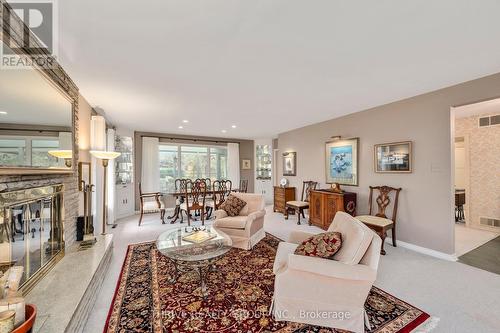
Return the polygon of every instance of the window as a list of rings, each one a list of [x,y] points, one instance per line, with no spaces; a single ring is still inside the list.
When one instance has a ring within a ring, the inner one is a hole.
[[[26,140],[22,139],[0,139],[0,165],[5,166],[14,166],[27,165],[25,161],[26,147]]]
[[[31,137],[27,136],[22,138],[18,137],[9,137],[5,136],[0,138],[0,165],[7,166],[23,166],[46,167],[55,167],[64,165],[65,162],[49,154],[48,151],[60,149],[59,144],[59,138],[53,137]]]
[[[159,144],[159,151],[160,177],[160,191],[165,192],[172,192],[176,188],[174,183],[176,178],[187,178],[191,179],[204,178],[211,178],[213,180],[227,178],[227,151],[226,147],[182,145],[175,145]]]
[[[202,178],[208,178],[208,169],[207,171],[208,163],[208,147],[201,147],[181,146],[181,172],[180,177],[183,178],[193,179]]]
[[[175,188],[174,180],[178,177],[178,164],[179,160],[178,156],[179,152],[178,146],[165,145],[160,145],[159,148],[160,179],[160,191],[165,192],[172,192]]]
[[[59,139],[33,139],[31,142],[31,166],[50,167],[54,167],[59,165],[59,161],[58,158],[53,156],[48,153],[48,151],[53,150],[59,149]]]

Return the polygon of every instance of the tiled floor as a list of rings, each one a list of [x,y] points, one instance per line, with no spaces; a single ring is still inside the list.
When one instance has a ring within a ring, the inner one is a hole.
[[[432,332],[471,332],[492,333],[500,332],[500,322],[498,318],[498,301],[500,297],[500,276],[492,273],[459,263],[440,260],[405,249],[386,246],[387,255],[381,258],[377,282],[377,286],[439,318],[439,326]],[[102,331],[128,244],[155,239],[159,233],[169,228],[174,228],[179,225],[161,225],[156,216],[148,215],[141,227],[137,227],[137,216],[132,217],[119,221],[118,227],[112,230],[115,236],[114,241],[115,245],[113,258],[99,298],[96,303],[87,324],[85,332],[94,333]],[[272,209],[268,209],[265,222],[265,230],[283,239],[287,239],[290,231],[297,228],[320,232],[318,228],[305,225],[297,226],[294,216],[286,222],[279,213],[272,213]]]
[[[455,253],[457,257],[458,257],[482,245],[499,236],[500,234],[490,231],[468,227],[463,224],[455,224]]]

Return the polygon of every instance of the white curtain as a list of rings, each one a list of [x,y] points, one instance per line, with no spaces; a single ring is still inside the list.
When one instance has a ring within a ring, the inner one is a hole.
[[[231,180],[233,188],[238,188],[240,180],[240,166],[239,147],[239,143],[227,143],[227,169],[228,179]]]
[[[156,192],[160,190],[160,176],[159,153],[159,138],[143,137],[142,140],[142,162],[141,183],[143,192]]]

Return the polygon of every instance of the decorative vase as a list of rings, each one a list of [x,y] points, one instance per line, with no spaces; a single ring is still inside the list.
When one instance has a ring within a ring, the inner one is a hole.
[[[0,312],[0,333],[10,333],[12,332],[14,328],[15,318],[15,314],[16,312],[12,310],[10,310],[6,311]]]

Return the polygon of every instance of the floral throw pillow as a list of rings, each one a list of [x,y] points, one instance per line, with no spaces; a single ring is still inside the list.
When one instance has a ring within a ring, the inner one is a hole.
[[[229,217],[230,216],[238,216],[240,212],[245,206],[247,203],[239,198],[231,194],[228,197],[219,207],[219,209],[225,210]]]
[[[307,239],[300,244],[295,251],[295,254],[300,255],[316,257],[319,257],[327,259],[333,259],[334,254],[338,252],[341,246],[342,240],[341,233],[337,232],[327,232],[325,233],[317,234]]]

